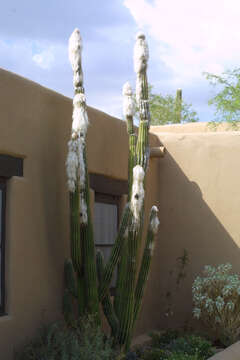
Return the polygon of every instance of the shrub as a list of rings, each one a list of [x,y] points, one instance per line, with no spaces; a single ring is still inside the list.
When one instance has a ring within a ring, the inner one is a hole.
[[[164,360],[200,360],[204,359],[202,357],[197,354],[199,353],[193,354],[195,355],[190,355],[183,353],[173,353],[168,357],[169,358]]]
[[[166,351],[167,350],[157,349],[152,349],[145,352],[142,358],[144,360],[165,360],[169,358],[170,352]]]
[[[167,345],[173,340],[177,338],[179,335],[179,331],[170,329],[170,330],[165,331],[164,333],[154,332],[149,334],[152,340],[152,346],[158,348],[163,348]]]
[[[195,318],[200,319],[209,327],[212,329],[219,338],[223,344],[227,346],[233,343],[239,339],[240,331],[240,314],[239,310],[240,304],[240,279],[239,275],[229,273],[232,268],[231,264],[227,263],[228,264],[222,264],[215,268],[211,266],[205,266],[204,271],[204,277],[197,277],[194,282],[192,287],[194,307],[193,312]]]
[[[23,350],[15,355],[15,360],[112,360],[116,358],[116,354],[112,348],[110,340],[106,338],[99,327],[94,326],[93,321],[88,318],[75,323],[73,327],[69,327],[62,323],[55,323],[49,326],[46,326],[41,329],[38,336],[28,344],[26,344]]]
[[[174,340],[166,347],[174,353],[182,353],[193,356],[197,355],[202,359],[207,359],[214,354],[213,352],[211,343],[205,339],[199,336],[193,335],[185,335]]]
[[[213,352],[211,343],[205,339],[199,336],[193,335],[187,335],[179,337],[180,332],[176,330],[169,330],[162,334],[160,333],[151,333],[152,343],[153,349],[146,353],[143,358],[147,360],[160,360],[164,359],[173,360],[176,358],[177,360],[186,359],[192,360],[194,359],[198,360],[199,359],[203,360],[208,358],[213,355]]]

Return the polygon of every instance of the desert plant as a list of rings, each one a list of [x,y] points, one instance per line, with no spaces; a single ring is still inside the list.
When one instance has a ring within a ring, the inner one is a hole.
[[[164,350],[166,354],[175,354],[179,353],[184,354],[189,356],[193,356],[197,355],[200,359],[208,359],[212,354],[213,356],[212,346],[210,342],[204,338],[196,335],[188,334],[183,334],[181,335],[180,331],[176,330],[168,330],[163,333],[154,332],[150,334],[152,341],[152,348]],[[171,358],[170,355],[166,358]]]
[[[199,336],[186,334],[188,335],[186,335],[181,337],[179,337],[170,342],[167,348],[172,351],[170,352],[177,353],[182,353],[193,356],[197,355],[202,359],[207,359],[214,354],[213,353],[213,352],[211,343],[207,340]]]
[[[162,332],[152,332],[149,334],[151,338],[151,343],[153,347],[158,348],[164,348],[170,343],[178,337],[180,333],[178,330],[174,330],[170,329],[169,330]]]
[[[168,351],[156,348],[152,348],[145,351],[142,357],[143,360],[167,360],[169,357],[171,353],[168,352]]]
[[[149,160],[149,149],[148,136],[150,121],[147,74],[148,48],[144,34],[139,32],[134,50],[134,66],[137,77],[136,94],[140,117],[140,121],[138,135],[136,135],[133,123],[134,108],[131,87],[128,82],[123,86],[124,106],[124,114],[126,118],[129,141],[128,180],[129,186],[128,202],[124,212],[117,237],[110,257],[105,266],[100,254],[98,254],[97,264],[98,268],[98,285],[95,257],[94,242],[90,209],[86,141],[88,122],[86,100],[84,93],[81,60],[82,43],[79,31],[77,28],[70,37],[69,46],[69,56],[73,71],[74,96],[73,103],[73,117],[71,138],[68,144],[69,151],[66,164],[70,199],[71,226],[71,260],[67,260],[65,264],[65,272],[66,286],[64,296],[64,315],[68,323],[72,322],[73,304],[75,300],[78,304],[79,316],[86,312],[95,316],[98,323],[100,319],[99,312],[99,303],[101,303],[116,342],[127,351],[129,348],[134,325],[140,309],[145,285],[147,279],[154,246],[154,237],[158,230],[158,210],[156,206],[152,207],[142,260],[138,268],[138,262],[143,230],[144,212],[145,179]],[[109,293],[109,288],[113,273],[117,265],[119,269],[116,290],[116,295],[112,304]]]
[[[83,318],[75,323],[70,327],[61,322],[55,323],[48,326],[44,326],[39,332],[35,339],[26,344],[22,350],[15,354],[15,359],[18,360],[112,360],[117,359],[117,354],[112,348],[112,344],[110,340],[106,338],[100,328],[95,326],[95,322],[90,318]]]
[[[193,355],[191,355],[181,352],[175,352],[177,353],[173,353],[167,358],[164,360],[203,360],[203,359],[197,352]]]
[[[183,288],[183,284],[182,283],[186,277],[187,275],[187,270],[190,260],[188,251],[185,249],[183,249],[183,254],[180,256],[176,258],[176,263],[173,268],[169,271],[169,278],[168,285],[172,287],[172,291],[168,289],[164,294],[166,301],[166,307],[164,311],[165,316],[169,317],[174,315],[175,308],[176,304],[175,300],[178,296],[178,292]],[[173,282],[174,279],[174,284]]]
[[[237,274],[229,274],[232,267],[228,262],[227,264],[222,264],[216,267],[210,266],[205,266],[204,270],[204,274],[202,277],[198,276],[195,280],[192,287],[194,307],[193,312],[195,318],[200,319],[219,337],[223,344],[227,346],[239,339],[240,333],[240,276]]]

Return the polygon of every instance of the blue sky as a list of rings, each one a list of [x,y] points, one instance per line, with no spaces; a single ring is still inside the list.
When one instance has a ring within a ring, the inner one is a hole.
[[[88,104],[115,116],[122,117],[122,85],[129,80],[134,87],[135,77],[132,57],[136,31],[142,29],[146,34],[150,48],[149,81],[154,87],[154,92],[175,94],[177,88],[182,88],[185,101],[192,104],[202,121],[212,120],[214,110],[207,105],[208,99],[215,93],[201,73],[207,71],[219,74],[224,70],[239,66],[240,62],[240,33],[239,29],[240,7],[239,0],[204,0],[200,1],[186,0],[105,0],[101,1],[93,0],[47,0],[38,1],[22,0],[2,1],[0,19],[0,67],[11,71],[37,82],[44,86],[71,97],[73,95],[71,67],[68,60],[68,39],[74,29],[79,27],[83,40],[83,63],[85,86]]]

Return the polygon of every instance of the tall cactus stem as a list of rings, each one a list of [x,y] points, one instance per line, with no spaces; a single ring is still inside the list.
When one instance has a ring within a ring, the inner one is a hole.
[[[118,272],[116,284],[116,291],[114,299],[114,308],[115,312],[119,319],[120,319],[121,315],[122,304],[122,300],[123,294],[125,290],[126,267],[127,258],[127,254],[128,244],[127,245],[128,239],[128,232],[127,230],[126,236],[121,253],[121,255],[118,268]]]
[[[120,228],[116,239],[109,259],[106,265],[103,273],[102,280],[99,287],[99,299],[101,302],[106,293],[107,288],[108,289],[111,282],[112,276],[120,257],[124,244],[126,237],[125,235],[127,228],[129,220],[130,212],[129,204],[127,204],[124,211],[121,222]]]
[[[83,85],[83,77],[81,61],[82,51],[82,42],[79,30],[75,29],[69,40],[69,59],[72,65],[73,73],[74,96],[73,101],[72,131],[71,138],[69,142],[69,150],[66,164],[67,168],[68,182],[68,186],[70,194],[71,228],[71,252],[73,265],[78,277],[78,287],[79,307],[86,306],[88,312],[96,317],[98,324],[100,320],[98,302],[97,279],[95,257],[95,250],[93,236],[93,231],[91,219],[90,208],[87,161],[86,160],[86,137],[88,125],[88,119],[86,101]]]
[[[70,192],[70,215],[71,213],[70,220],[70,226],[71,232],[70,230],[71,248],[71,253],[72,261],[75,272],[79,273],[80,275],[82,272],[82,263],[81,254],[80,233],[79,212],[79,194],[78,190],[75,190],[74,194]]]
[[[151,261],[153,255],[155,235],[157,234],[159,222],[157,214],[158,210],[156,206],[153,206],[151,210],[150,217],[144,251],[142,258],[141,267],[138,275],[138,279],[135,292],[135,298],[134,317],[133,324],[136,320],[141,306],[143,295],[147,280],[149,272]]]
[[[128,170],[128,201],[129,201],[131,197],[131,193],[133,177],[133,169],[136,164],[136,136],[135,134],[131,134],[130,136],[129,134],[129,151]]]
[[[71,259],[66,259],[64,265],[64,276],[65,288],[67,288],[72,295],[73,297],[77,298],[77,289],[75,275],[72,262]]]
[[[175,103],[175,109],[176,123],[181,123],[182,119],[182,89],[177,89]]]
[[[126,262],[126,268],[127,270],[124,283],[125,287],[122,297],[121,310],[121,315],[119,321],[120,322],[119,327],[119,333],[118,337],[119,341],[119,344],[124,346],[126,352],[129,348],[129,340],[131,336],[131,331],[133,323],[134,305],[134,295],[135,283],[137,267],[136,257],[137,241],[137,233],[132,224],[130,230],[129,230],[127,247],[128,251],[128,256]]]
[[[103,312],[106,317],[111,328],[112,336],[114,338],[116,338],[118,331],[119,327],[119,323],[112,304],[109,292],[107,290],[105,295],[101,300]],[[102,252],[98,251],[96,257],[97,269],[98,279],[100,284],[102,283],[103,279],[104,269]]]
[[[130,199],[131,195],[132,179],[132,175],[133,167],[135,166],[136,162],[136,136],[134,127],[133,122],[133,118],[135,111],[135,105],[133,99],[133,94],[131,86],[129,82],[126,82],[123,87],[123,113],[126,119],[128,138],[129,136],[129,146],[128,167],[128,202]]]

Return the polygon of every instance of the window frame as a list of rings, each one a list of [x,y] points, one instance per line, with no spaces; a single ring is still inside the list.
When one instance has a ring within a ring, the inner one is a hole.
[[[117,231],[119,230],[120,216],[120,206],[121,196],[119,195],[114,195],[110,194],[102,193],[95,192],[95,203],[112,204],[117,206]],[[98,248],[102,249],[103,248],[111,248],[111,250],[114,246],[114,243],[95,243],[95,249]],[[110,286],[109,290],[112,297],[113,295],[114,297],[115,293],[116,286],[114,286],[110,285]],[[108,260],[106,259],[105,259],[106,261]]]
[[[6,230],[6,207],[7,187],[7,182],[11,177],[15,176],[19,177],[23,177],[24,174],[23,163],[25,157],[24,155],[10,154],[4,152],[0,154],[0,187],[2,191],[2,197],[1,220],[1,231],[2,229],[1,238],[1,252],[0,257],[1,255],[0,276],[1,282],[0,287],[1,285],[0,306],[0,317],[6,315],[6,269]]]
[[[6,314],[5,309],[6,302],[5,297],[5,244],[6,224],[6,179],[2,177],[0,177],[0,189],[2,192],[2,199],[1,214],[0,212],[1,218],[1,232],[0,255],[1,259],[0,272],[1,285],[0,302],[0,316],[1,316]]]
[[[121,203],[122,197],[128,193],[128,181],[124,180],[120,180],[103,175],[93,173],[89,173],[89,179],[90,187],[94,192],[95,196],[94,197],[94,202],[99,202],[117,205],[117,227],[119,231],[120,222],[122,214],[121,213]],[[101,248],[108,247],[113,247],[115,244],[95,244],[95,248],[97,247]],[[111,296],[115,296],[115,287],[111,286],[110,291]]]

